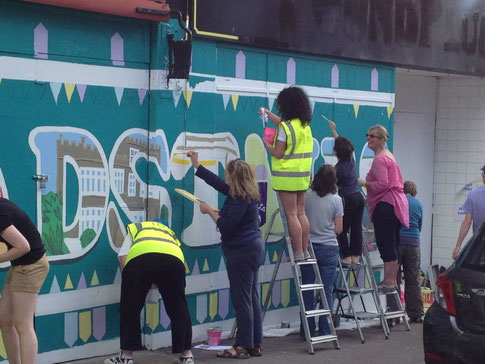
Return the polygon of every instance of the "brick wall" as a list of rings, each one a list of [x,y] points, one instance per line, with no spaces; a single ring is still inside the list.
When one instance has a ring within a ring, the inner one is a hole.
[[[479,170],[485,163],[485,103],[480,102],[485,99],[485,80],[474,78],[463,77],[453,78],[440,78],[438,82],[437,105],[437,115],[435,139],[435,152],[432,243],[432,260],[434,264],[448,266],[452,263],[451,254],[456,242],[461,222],[458,209],[464,202],[466,198],[466,186],[471,183],[475,186],[481,184]]]

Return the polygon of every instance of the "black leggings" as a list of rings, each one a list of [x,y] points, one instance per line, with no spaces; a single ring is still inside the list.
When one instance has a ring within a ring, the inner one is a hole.
[[[395,261],[399,259],[399,247],[401,223],[397,218],[392,205],[386,202],[379,202],[376,206],[373,213],[373,218],[376,242],[380,253],[381,259],[385,262]]]
[[[185,266],[179,259],[171,255],[156,253],[147,253],[139,256],[130,261],[125,267],[122,273],[120,312],[120,349],[125,350],[142,350],[141,338],[140,313],[145,303],[146,295],[152,284],[157,284],[163,300],[167,314],[171,320],[172,343],[172,353],[179,353],[191,349],[192,331],[191,320],[185,295]]]
[[[360,256],[362,252],[363,237],[362,230],[362,220],[365,204],[365,200],[363,196],[360,192],[357,192],[352,194],[348,195],[343,198],[344,205],[343,228],[342,233],[338,235],[338,240],[340,252],[340,257],[345,258],[351,256]],[[349,240],[348,235],[350,235],[350,243]]]

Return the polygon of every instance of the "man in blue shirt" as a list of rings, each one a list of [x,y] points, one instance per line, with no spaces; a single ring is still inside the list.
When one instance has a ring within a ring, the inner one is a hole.
[[[400,255],[400,261],[403,270],[405,283],[405,305],[407,314],[411,322],[422,323],[424,313],[421,290],[419,282],[420,256],[420,234],[422,226],[423,206],[415,197],[417,193],[417,188],[415,183],[411,181],[405,181],[404,185],[404,189],[409,205],[409,228],[403,227],[400,232],[400,243],[399,247]]]
[[[463,206],[463,211],[467,214],[461,225],[457,242],[452,255],[453,259],[457,258],[459,254],[462,243],[468,232],[473,222],[473,235],[477,232],[480,227],[485,221],[485,165],[481,169],[482,180],[484,185],[469,192],[465,203]]]

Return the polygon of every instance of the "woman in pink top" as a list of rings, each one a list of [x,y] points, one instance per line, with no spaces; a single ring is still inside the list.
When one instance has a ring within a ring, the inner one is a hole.
[[[377,288],[387,293],[394,291],[396,286],[396,277],[398,269],[398,250],[400,230],[402,225],[409,227],[409,208],[407,199],[403,191],[403,179],[398,165],[393,155],[385,146],[386,141],[389,137],[387,130],[382,125],[377,125],[370,128],[367,137],[368,146],[376,155],[366,179],[367,197],[370,213],[374,226],[377,245],[384,264],[384,278]]]

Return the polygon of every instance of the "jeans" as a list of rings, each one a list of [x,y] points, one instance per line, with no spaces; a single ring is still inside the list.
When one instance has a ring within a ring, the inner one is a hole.
[[[322,280],[325,290],[325,294],[330,311],[332,312],[334,300],[333,295],[333,289],[339,257],[339,247],[320,244],[312,244]],[[310,284],[315,282],[313,267],[309,265],[304,265],[301,267],[302,281],[303,284]],[[302,293],[306,311],[307,310],[311,310],[315,308],[315,297],[313,291],[306,291]],[[330,333],[327,318],[329,316],[320,316],[318,324],[320,335],[329,335]],[[315,331],[315,318],[311,316],[308,320],[311,335],[313,335]],[[304,336],[302,324],[300,326],[300,334]]]
[[[417,319],[423,317],[424,313],[421,290],[419,283],[420,253],[420,247],[411,245],[399,245],[400,253],[400,262],[402,265],[402,269],[404,273],[405,285],[405,303],[406,311],[410,319]]]
[[[262,330],[262,320],[261,305],[258,292],[258,272],[261,261],[264,255],[264,242],[261,237],[249,243],[244,248],[236,249],[226,249],[225,254],[227,261],[227,271],[230,287],[230,292],[235,311],[238,328],[234,345],[248,348],[252,348],[256,344],[262,344],[263,335]]]

